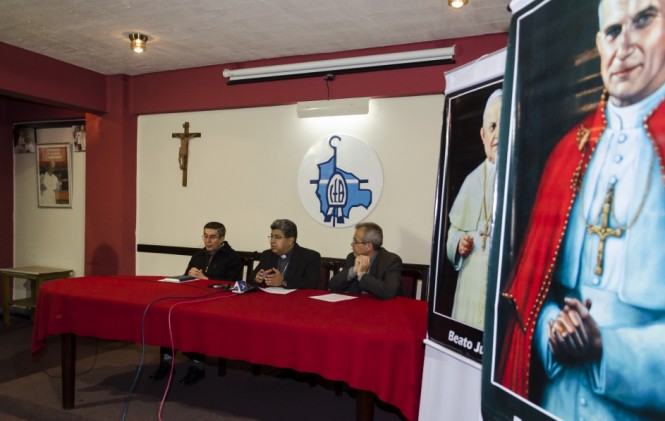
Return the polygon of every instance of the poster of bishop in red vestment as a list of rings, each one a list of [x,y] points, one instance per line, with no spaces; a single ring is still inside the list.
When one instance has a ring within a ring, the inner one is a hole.
[[[632,420],[665,419],[665,253],[661,244],[665,231],[665,0],[535,0],[510,3],[522,9],[515,12],[511,26],[504,94],[510,96],[510,107],[502,109],[502,131],[497,172],[497,212],[489,273],[488,310],[492,326],[486,326],[482,403],[484,419],[543,419]]]

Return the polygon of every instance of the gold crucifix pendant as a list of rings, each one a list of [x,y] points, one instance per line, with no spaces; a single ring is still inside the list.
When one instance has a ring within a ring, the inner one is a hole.
[[[485,231],[480,231],[480,235],[482,239],[481,250],[484,251],[485,251],[486,246],[488,237],[489,237],[489,234],[486,229]]]
[[[596,265],[594,271],[595,274],[600,276],[603,272],[604,248],[606,239],[611,236],[617,237],[621,237],[623,233],[622,228],[611,228],[609,225],[609,216],[611,211],[614,191],[614,185],[610,184],[603,203],[599,217],[600,221],[600,225],[589,225],[587,226],[589,234],[595,234],[599,236],[599,242],[597,254]]]

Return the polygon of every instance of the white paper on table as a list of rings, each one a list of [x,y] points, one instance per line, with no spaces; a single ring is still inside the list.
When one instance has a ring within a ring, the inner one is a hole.
[[[262,291],[273,294],[282,294],[282,295],[291,293],[292,292],[296,291],[296,289],[289,289],[278,287],[267,287],[263,288],[260,288]]]
[[[323,301],[332,302],[338,302],[358,298],[357,296],[353,296],[340,294],[330,293],[332,294],[328,294],[316,296],[312,296],[309,298],[311,298]]]

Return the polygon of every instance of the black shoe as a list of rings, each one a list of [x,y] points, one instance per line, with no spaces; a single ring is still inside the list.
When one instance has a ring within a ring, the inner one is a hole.
[[[155,381],[160,381],[167,377],[170,373],[171,368],[171,364],[170,363],[166,361],[162,361],[155,372],[149,378]],[[175,370],[174,368],[174,372],[175,374]]]
[[[188,371],[185,377],[178,383],[185,385],[192,385],[197,383],[201,380],[205,378],[205,370],[192,365],[188,366]]]

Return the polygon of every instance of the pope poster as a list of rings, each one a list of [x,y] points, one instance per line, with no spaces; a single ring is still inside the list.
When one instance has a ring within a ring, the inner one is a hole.
[[[446,93],[435,219],[435,228],[430,281],[430,307],[428,332],[431,339],[479,363],[482,359],[488,262],[492,234],[497,150],[499,141],[501,109],[503,99],[502,80],[505,64],[506,50],[500,50],[475,62],[446,73]]]
[[[515,14],[512,21],[505,80],[500,142],[497,166],[497,209],[489,268],[488,309],[483,366],[483,419],[644,420],[665,419],[665,255],[662,245],[665,229],[665,0],[537,0],[512,2]]]

